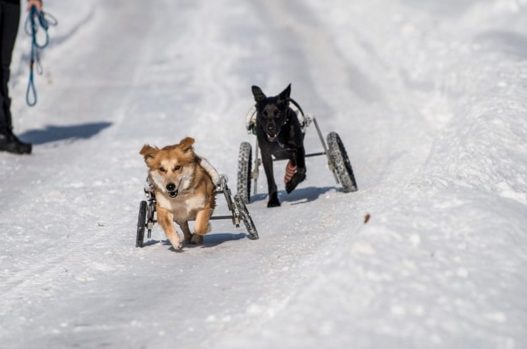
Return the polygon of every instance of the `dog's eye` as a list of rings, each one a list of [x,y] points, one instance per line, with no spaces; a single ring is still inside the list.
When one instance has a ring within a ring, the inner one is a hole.
[[[165,173],[168,171],[163,167],[160,167],[159,170],[160,172]]]
[[[268,116],[268,112],[265,110],[264,112],[263,110],[263,115],[267,117]]]
[[[180,165],[176,165],[173,169],[174,173],[175,171],[179,171],[181,168],[181,166]]]
[[[279,111],[277,110],[275,110],[273,114],[276,118],[279,114]]]

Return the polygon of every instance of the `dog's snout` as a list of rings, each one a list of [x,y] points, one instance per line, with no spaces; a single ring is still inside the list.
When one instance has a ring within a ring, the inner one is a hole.
[[[171,183],[167,184],[166,187],[167,191],[172,192],[174,191],[176,187],[175,184]]]

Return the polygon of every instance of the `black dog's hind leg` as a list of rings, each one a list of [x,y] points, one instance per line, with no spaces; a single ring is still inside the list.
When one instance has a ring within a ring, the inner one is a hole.
[[[291,180],[286,183],[286,192],[289,193],[293,191],[301,182],[305,180],[306,176],[305,153],[304,147],[299,147],[295,153],[293,159],[293,164],[297,166],[297,170],[291,179]]]
[[[269,199],[268,202],[267,207],[276,207],[281,205],[277,193],[277,186],[274,178],[273,163],[271,155],[264,152],[262,152],[262,161],[266,175],[267,179]]]

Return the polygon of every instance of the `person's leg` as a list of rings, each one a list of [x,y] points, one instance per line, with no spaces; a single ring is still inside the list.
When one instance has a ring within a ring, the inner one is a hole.
[[[11,101],[9,94],[8,84],[10,76],[10,66],[12,59],[12,55],[18,31],[20,16],[20,4],[17,4],[9,2],[0,1],[0,132],[11,131],[12,127],[12,122],[10,109]]]
[[[30,154],[32,150],[32,145],[21,141],[12,133],[12,121],[10,108],[11,104],[11,100],[9,94],[8,84],[10,76],[10,66],[14,47],[17,35],[20,18],[20,4],[12,1],[0,0],[0,151],[5,151],[16,154]]]

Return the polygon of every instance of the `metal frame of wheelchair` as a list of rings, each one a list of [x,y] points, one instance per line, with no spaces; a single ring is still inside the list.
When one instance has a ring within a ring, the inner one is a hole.
[[[235,226],[239,228],[242,222],[247,230],[248,238],[252,240],[258,240],[259,236],[256,228],[244,201],[237,195],[233,197],[227,183],[226,177],[222,175],[216,188],[215,195],[223,194],[230,214],[228,215],[212,215],[209,220],[225,220],[230,219]],[[147,232],[147,239],[151,239],[151,233],[157,220],[156,209],[156,200],[153,188],[148,182],[144,189],[146,200],[140,201],[136,239],[136,247],[142,248],[144,246],[145,232]]]
[[[321,156],[326,156],[328,166],[334,177],[336,183],[341,185],[344,192],[356,192],[358,188],[350,161],[345,148],[338,133],[334,132],[330,132],[325,141],[317,121],[314,117],[305,114],[299,107],[296,111],[297,117],[301,116],[303,120],[301,123],[304,134],[311,123],[313,123],[322,146],[322,151],[311,153],[306,153],[305,158]],[[259,168],[262,163],[259,149],[258,140],[256,137],[253,163],[252,148],[250,142],[242,142],[240,146],[238,162],[238,171],[237,194],[242,198],[244,202],[249,203],[251,195],[251,181],[253,181],[253,190],[252,195],[257,194],[257,188],[259,173]],[[273,162],[288,160],[288,158],[275,158],[273,155]],[[254,119],[254,127],[256,127],[256,119]]]

